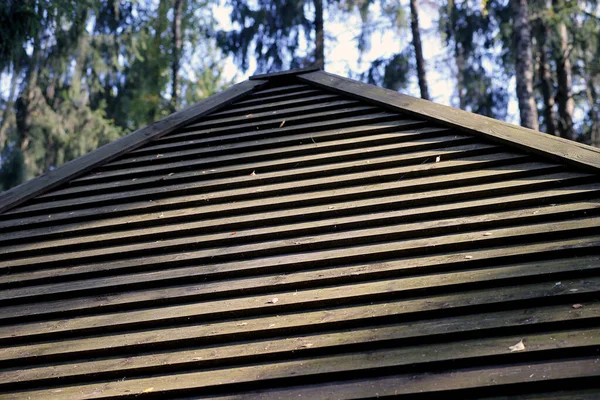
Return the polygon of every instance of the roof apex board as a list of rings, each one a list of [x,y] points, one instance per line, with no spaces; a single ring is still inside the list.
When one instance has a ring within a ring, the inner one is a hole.
[[[151,124],[141,128],[117,140],[107,144],[52,170],[0,194],[0,214],[38,195],[45,193],[61,184],[73,179],[104,163],[108,162],[125,153],[141,146],[152,140],[167,134],[193,121],[199,117],[215,111],[245,96],[269,82],[265,80],[248,80],[237,84],[184,109],[171,114]]]
[[[249,77],[250,80],[267,79],[271,80],[289,77],[310,72],[320,71],[320,68],[316,67],[306,67],[308,68],[292,69],[285,71],[263,74],[253,75]]]
[[[390,109],[438,123],[489,139],[528,152],[587,169],[596,172],[600,172],[600,149],[588,145],[554,136],[512,124],[418,98],[406,95],[390,90],[346,78],[322,71],[318,71],[300,74],[296,77],[301,81],[309,83],[328,90],[347,95]]]

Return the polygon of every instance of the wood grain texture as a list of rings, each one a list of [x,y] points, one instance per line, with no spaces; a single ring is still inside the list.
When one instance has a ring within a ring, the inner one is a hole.
[[[126,186],[129,190],[138,188],[162,186],[161,183],[169,185],[180,182],[189,182],[194,183],[208,179],[213,179],[219,177],[233,179],[247,178],[251,171],[259,171],[261,176],[268,173],[303,170],[310,166],[336,164],[346,161],[355,161],[366,158],[370,155],[377,156],[406,152],[419,147],[423,149],[430,148],[443,147],[446,141],[465,143],[470,142],[471,138],[456,135],[450,136],[446,130],[433,128],[422,128],[406,131],[404,135],[396,134],[388,134],[370,135],[362,140],[356,139],[354,143],[362,142],[365,147],[337,151],[333,148],[325,154],[320,153],[304,156],[289,157],[284,160],[279,159],[238,165],[231,165],[221,168],[217,171],[191,171],[162,176],[158,179],[154,177],[139,178],[135,180],[130,179],[96,183],[76,185],[53,191],[45,195],[41,195],[36,198],[36,202],[46,199],[57,199],[71,197],[75,194],[86,197],[91,194],[100,194],[105,191],[122,191]]]
[[[170,238],[166,238],[164,228],[160,227],[145,228],[76,237],[65,239],[48,240],[44,242],[22,243],[10,246],[0,247],[0,253],[7,260],[28,256],[49,254],[78,249],[84,244],[92,245],[89,250],[100,248],[110,254],[114,248],[123,248],[139,242],[141,247],[145,242],[155,239],[159,243],[166,243],[184,239],[200,233],[206,235],[211,227],[213,232],[226,231],[237,231],[236,235],[252,235],[265,237],[279,235],[288,235],[300,232],[315,234],[340,229],[389,223],[425,220],[443,215],[447,217],[463,212],[473,214],[484,212],[515,209],[521,207],[535,207],[585,197],[594,191],[600,198],[600,184],[592,185],[565,186],[559,189],[549,189],[514,195],[506,195],[488,198],[455,202],[397,210],[382,210],[357,218],[352,215],[344,216],[341,212],[343,205],[336,206],[336,213],[328,218],[320,214],[307,213],[310,209],[298,210],[294,213],[287,212],[288,223],[282,218],[278,225],[252,229],[239,229],[243,221],[247,223],[268,220],[268,216],[263,214],[218,220],[213,222],[205,221],[169,225]],[[0,276],[0,283],[26,278],[18,278],[13,274]],[[302,216],[302,221],[294,223],[293,215],[298,217]],[[22,242],[26,242],[26,236],[21,236]]]
[[[328,179],[314,179],[312,196],[296,192],[309,191],[305,187],[287,183],[269,185],[271,191],[239,189],[224,190],[208,194],[198,194],[169,197],[155,200],[140,200],[124,204],[110,205],[72,211],[60,211],[52,214],[24,215],[17,210],[7,213],[4,221],[0,221],[0,227],[7,232],[18,228],[57,224],[67,222],[75,222],[102,217],[130,215],[121,221],[130,225],[137,216],[130,214],[157,213],[145,218],[156,220],[192,213],[203,214],[207,217],[260,212],[270,209],[291,208],[314,205],[320,200],[324,202],[358,200],[365,195],[379,197],[405,191],[407,187],[423,190],[481,182],[485,177],[489,182],[509,175],[514,178],[558,171],[557,165],[541,163],[527,163],[528,157],[507,153],[500,153],[469,157],[432,164],[422,162],[417,166],[405,166],[390,168],[380,175],[370,172],[349,174],[336,185],[327,185]],[[441,174],[464,172],[459,175],[454,175],[450,181]],[[229,208],[223,208],[222,203],[232,202]],[[465,173],[466,169],[475,171]],[[581,173],[578,177],[586,177]]]
[[[345,399],[402,396],[407,399],[596,398],[600,371],[600,179],[596,169],[543,153],[529,152],[482,134],[374,100],[356,95],[302,78],[326,73],[296,73],[273,77],[242,100],[199,118],[0,214],[0,398],[99,399],[205,398],[224,399]]]

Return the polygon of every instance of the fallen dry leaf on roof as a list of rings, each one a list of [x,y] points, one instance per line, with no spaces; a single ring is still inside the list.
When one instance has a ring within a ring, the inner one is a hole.
[[[155,388],[151,387],[146,389],[141,393],[148,393],[153,391],[154,389]]]
[[[584,306],[581,304],[574,304],[573,303],[572,308],[577,309],[581,308]]]
[[[509,347],[510,351],[512,352],[516,352],[523,351],[526,349],[524,344],[522,339],[521,341],[514,345]]]
[[[283,120],[279,126],[279,128],[282,128],[284,125],[286,121],[287,120]]]

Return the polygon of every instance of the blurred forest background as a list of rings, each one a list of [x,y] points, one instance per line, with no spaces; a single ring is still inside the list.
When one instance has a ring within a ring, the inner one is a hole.
[[[7,189],[223,89],[250,73],[260,73],[312,66],[327,69],[337,61],[325,58],[337,46],[352,46],[357,56],[356,64],[347,66],[344,75],[427,99],[451,88],[448,102],[456,107],[503,120],[512,120],[553,135],[600,146],[600,18],[598,1],[532,0],[129,0],[3,0],[0,6],[0,190]],[[373,40],[394,37],[398,51],[373,56]],[[437,37],[442,57],[431,61],[424,54],[422,37]],[[335,39],[347,28],[357,32],[347,44]],[[442,76],[447,85],[431,84],[431,75]],[[509,113],[511,102],[518,104],[516,115]],[[431,22],[425,30],[418,22],[424,18]],[[226,12],[227,24],[217,19]],[[369,51],[372,57],[365,62],[362,56]]]

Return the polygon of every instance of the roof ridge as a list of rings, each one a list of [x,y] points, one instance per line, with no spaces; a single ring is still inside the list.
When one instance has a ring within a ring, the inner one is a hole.
[[[249,77],[249,80],[255,80],[266,79],[271,80],[290,77],[301,74],[318,71],[323,71],[317,67],[306,67],[308,68],[292,69],[285,71],[262,74],[253,75]]]

